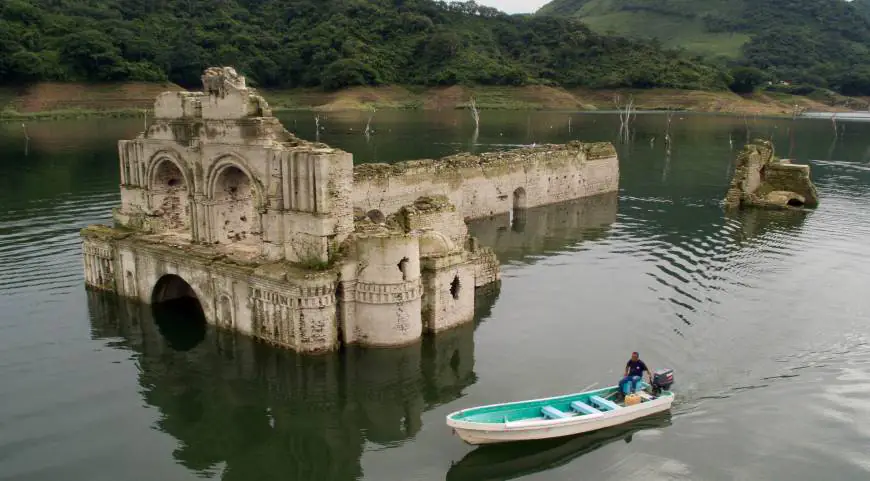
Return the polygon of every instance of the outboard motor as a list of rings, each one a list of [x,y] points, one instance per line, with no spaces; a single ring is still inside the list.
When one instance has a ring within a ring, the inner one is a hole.
[[[658,396],[663,391],[669,390],[674,381],[673,369],[658,369],[653,373],[652,386],[653,395]]]

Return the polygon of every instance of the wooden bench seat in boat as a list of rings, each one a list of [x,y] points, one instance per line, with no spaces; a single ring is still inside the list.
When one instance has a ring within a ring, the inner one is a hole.
[[[592,395],[589,399],[593,406],[600,409],[603,408],[609,411],[616,410],[621,408],[620,406],[613,402],[596,395]]]
[[[571,408],[575,411],[582,414],[596,414],[602,412],[597,409],[587,404],[580,401],[575,401],[571,403]]]
[[[569,414],[562,411],[551,406],[545,406],[541,408],[543,416],[550,419],[557,419],[569,417]]]

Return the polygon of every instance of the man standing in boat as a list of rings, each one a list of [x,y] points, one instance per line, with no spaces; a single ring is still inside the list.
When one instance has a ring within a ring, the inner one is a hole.
[[[650,384],[652,384],[652,377],[651,372],[643,361],[639,359],[639,355],[638,352],[633,352],[629,361],[627,362],[623,379],[619,383],[620,392],[624,395],[632,393],[636,391],[641,380],[644,372],[647,374]]]

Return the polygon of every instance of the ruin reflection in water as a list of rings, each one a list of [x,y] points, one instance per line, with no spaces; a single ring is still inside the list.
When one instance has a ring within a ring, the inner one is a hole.
[[[796,237],[808,218],[813,213],[809,210],[780,210],[748,209],[741,211],[726,214],[727,225],[736,224],[741,227],[731,234],[737,248],[745,247],[747,243],[757,242],[772,233],[778,236]]]
[[[189,323],[178,315],[102,293],[87,292],[93,339],[106,340],[111,347],[133,351],[139,370],[138,382],[145,402],[162,413],[156,428],[174,437],[179,443],[173,454],[178,463],[200,475],[209,475],[223,465],[222,480],[283,479],[306,480],[356,480],[362,475],[360,460],[366,442],[391,446],[413,437],[420,430],[422,413],[459,397],[464,389],[477,381],[474,369],[474,331],[479,322],[487,317],[498,296],[498,288],[481,289],[475,322],[401,348],[368,350],[350,347],[338,353],[316,356],[301,356],[286,350],[276,349],[237,334]]]
[[[618,202],[618,193],[613,192],[561,203],[526,209],[517,209],[513,213],[500,215],[469,222],[469,233],[478,238],[481,245],[491,247],[502,263],[521,261],[530,256],[536,256],[563,249],[583,241],[604,239],[610,233],[611,225],[617,220]]]

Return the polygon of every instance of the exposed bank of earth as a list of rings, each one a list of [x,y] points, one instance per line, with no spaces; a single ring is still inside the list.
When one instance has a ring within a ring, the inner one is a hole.
[[[467,108],[472,97],[480,109],[527,110],[559,110],[582,111],[611,110],[615,108],[614,99],[618,96],[625,101],[631,96],[638,110],[670,110],[725,113],[741,115],[793,115],[795,111],[842,112],[868,109],[868,100],[844,97],[812,98],[775,93],[759,92],[743,96],[727,91],[695,91],[664,89],[622,90],[565,89],[545,86],[497,87],[489,86],[457,86],[432,88],[392,86],[360,87],[331,92],[316,89],[262,90],[263,94],[274,110],[352,111],[356,110],[387,109],[440,110]],[[142,116],[150,109],[153,98],[161,92],[185,89],[170,83],[143,83],[85,84],[45,82],[18,88],[0,88],[0,120],[27,120],[106,116]]]

